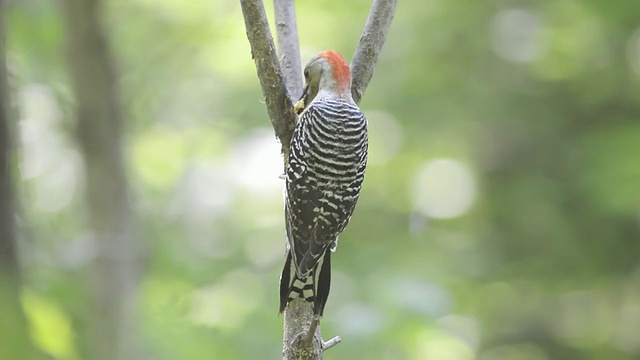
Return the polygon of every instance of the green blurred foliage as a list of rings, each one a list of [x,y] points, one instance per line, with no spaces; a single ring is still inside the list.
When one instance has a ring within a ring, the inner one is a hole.
[[[639,359],[640,351],[640,9],[634,0],[454,1],[401,1],[377,69],[361,105],[371,125],[371,157],[361,201],[335,257],[332,292],[321,328],[326,338],[339,334],[344,341],[325,355],[332,359],[542,360],[559,359]],[[284,251],[281,168],[278,145],[268,122],[238,2],[217,0],[110,0],[104,10],[106,29],[118,65],[120,96],[126,116],[126,153],[132,197],[140,225],[140,238],[149,248],[138,308],[143,344],[149,359],[268,359],[280,357],[282,318],[277,316],[277,287]],[[10,78],[19,114],[16,127],[20,157],[20,246],[25,273],[23,303],[35,345],[56,360],[86,359],[86,333],[93,318],[88,307],[87,269],[96,249],[88,233],[80,156],[75,137],[59,2],[26,0],[11,3],[7,16]],[[325,48],[334,48],[350,58],[358,42],[370,0],[296,2],[303,62]]]

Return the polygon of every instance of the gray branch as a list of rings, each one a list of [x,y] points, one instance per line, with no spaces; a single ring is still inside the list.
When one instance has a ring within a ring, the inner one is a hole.
[[[296,120],[296,116],[291,99],[288,94],[280,68],[273,40],[262,0],[240,0],[247,34],[262,90],[265,100],[269,117],[275,132],[281,143],[286,165],[288,161],[289,146]]]
[[[369,83],[373,75],[374,71],[379,55],[384,44],[397,7],[398,0],[374,0],[359,43],[355,53],[351,64],[352,78],[352,94],[353,98],[356,103],[360,102]]]
[[[286,169],[288,162],[289,146],[297,118],[290,95],[297,99],[302,94],[302,82],[298,39],[294,4],[294,0],[274,0],[279,49],[282,62],[280,67],[262,0],[240,0],[247,34],[270,119],[277,136],[280,140]],[[301,299],[293,299],[287,306],[284,312],[283,360],[322,360],[324,351],[336,345],[342,340],[338,336],[326,342],[322,340],[319,323],[313,311],[313,304]],[[398,0],[374,0],[366,25],[351,66],[353,75],[353,85],[352,89],[354,100],[359,103],[373,74],[374,69],[394,15]]]
[[[303,85],[302,78],[299,45],[296,18],[294,0],[274,0],[274,5],[278,47],[278,52],[281,61],[281,65],[285,79],[286,86],[290,96],[294,100],[301,98]]]
[[[324,342],[322,347],[324,352],[326,350],[336,345],[342,341],[340,337],[338,336],[335,337],[326,342]]]
[[[283,360],[322,360],[324,348],[319,326],[313,312],[313,303],[307,302],[300,297],[289,302],[284,313],[284,325]]]
[[[283,360],[303,359],[316,360],[322,359],[324,348],[318,321],[314,319],[313,304],[297,299],[287,305],[284,314],[283,349]],[[291,97],[298,99],[302,94],[302,79],[298,36],[294,0],[274,0],[274,5],[279,56],[286,86]]]

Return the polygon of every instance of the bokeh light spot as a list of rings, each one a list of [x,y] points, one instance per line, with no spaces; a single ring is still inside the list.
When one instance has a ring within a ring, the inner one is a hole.
[[[457,338],[442,331],[430,331],[422,334],[418,337],[416,347],[416,356],[412,357],[415,359],[427,359],[450,360],[470,360],[475,358],[473,349],[464,342]]]
[[[187,157],[186,151],[188,143],[183,133],[167,127],[157,126],[136,139],[133,145],[133,169],[137,172],[137,176],[148,186],[158,189],[165,189],[173,187],[183,173]]]
[[[480,340],[478,323],[473,318],[455,314],[454,314],[441,317],[437,322],[443,330],[446,330],[455,335],[472,348],[475,349],[478,347]]]
[[[387,113],[379,111],[365,111],[368,122],[369,146],[368,166],[373,166],[383,164],[387,162],[393,158],[401,148],[403,140],[403,128],[396,118]]]
[[[542,50],[540,35],[542,26],[539,17],[536,13],[527,10],[519,9],[503,10],[495,16],[491,36],[491,40],[492,48],[496,54],[505,60],[513,62],[530,62],[535,60],[540,57]]]
[[[426,163],[416,177],[414,191],[416,208],[425,215],[434,218],[453,218],[461,215],[469,209],[476,195],[476,189],[474,177],[468,167],[457,160],[449,159],[438,159]]]
[[[264,286],[258,277],[253,273],[244,269],[240,269],[228,273],[214,285],[204,287],[196,291],[193,296],[192,306],[190,317],[193,322],[202,325],[227,329],[237,328],[243,325],[255,308],[261,305],[264,291]]]
[[[231,201],[230,191],[231,185],[222,172],[222,166],[219,166],[212,161],[197,161],[191,165],[184,175],[173,202],[172,210],[176,215],[180,214],[185,215],[186,219],[193,218],[209,220],[215,215],[223,211]]]
[[[237,143],[235,152],[230,163],[229,172],[235,183],[244,188],[258,193],[273,194],[273,192],[283,188],[284,184],[283,180],[279,178],[283,171],[283,163],[280,146],[276,139],[272,129],[263,128],[254,131]]]
[[[450,310],[452,305],[450,296],[446,290],[436,285],[427,283],[421,280],[412,278],[394,278],[389,283],[386,289],[388,294],[397,305],[414,314],[421,314],[432,317],[438,317],[447,314]]]
[[[29,321],[34,342],[41,349],[58,359],[64,360],[71,359],[77,359],[75,348],[73,340],[75,336],[69,319],[60,307],[56,304],[31,292],[25,292],[22,297],[22,301],[26,315]]]
[[[80,156],[74,151],[65,151],[58,155],[55,160],[58,164],[55,169],[50,169],[41,176],[37,178],[35,185],[35,204],[40,210],[54,212],[58,211],[66,207],[70,204],[74,197],[80,177]]]
[[[352,337],[369,336],[382,330],[384,323],[382,315],[380,311],[372,307],[365,304],[354,302],[346,304],[336,311],[336,315],[332,319],[336,324],[341,334],[348,335]]]
[[[477,360],[547,360],[549,358],[543,349],[536,345],[528,343],[521,343],[519,344],[515,344],[492,347],[483,351],[479,356]]]

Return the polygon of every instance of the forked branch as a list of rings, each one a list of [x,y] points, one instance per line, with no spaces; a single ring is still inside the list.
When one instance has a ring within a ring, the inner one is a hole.
[[[285,169],[288,163],[289,153],[289,146],[297,118],[293,106],[293,99],[297,99],[302,93],[302,81],[294,0],[274,0],[279,50],[281,63],[279,63],[262,0],[240,0],[248,38],[270,119],[276,134],[282,145]],[[362,35],[351,64],[352,76],[352,92],[354,100],[359,103],[373,75],[377,61],[391,24],[399,0],[374,0]],[[288,303],[284,313],[284,331],[283,354],[284,359],[309,360],[322,360],[324,350],[331,348],[342,340],[337,336],[324,343],[320,334],[320,327],[313,311],[313,304],[300,299],[294,299]]]
[[[247,34],[262,90],[264,96],[269,117],[276,134],[280,141],[286,164],[288,160],[289,146],[296,120],[296,116],[291,99],[288,94],[280,67],[262,0],[240,0]]]

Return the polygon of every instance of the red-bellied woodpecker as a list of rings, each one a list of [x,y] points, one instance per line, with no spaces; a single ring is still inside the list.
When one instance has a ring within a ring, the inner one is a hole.
[[[280,313],[290,300],[299,297],[314,303],[315,315],[322,315],[330,287],[330,258],[337,245],[338,237],[348,224],[357,202],[365,172],[368,145],[367,120],[352,98],[351,91],[351,73],[348,64],[340,54],[331,49],[320,53],[307,64],[304,71],[306,86],[301,99],[296,106],[302,108],[291,142],[289,161],[286,171],[286,187],[285,210],[288,250],[280,285]]]

